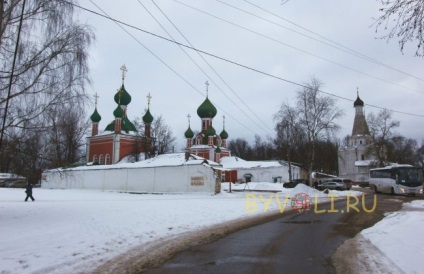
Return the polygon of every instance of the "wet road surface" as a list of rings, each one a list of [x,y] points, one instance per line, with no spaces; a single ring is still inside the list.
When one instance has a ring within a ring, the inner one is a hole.
[[[370,194],[365,196],[363,206],[361,197],[359,197],[358,203],[347,212],[347,206],[346,199],[313,207],[307,213],[299,213],[293,212],[281,214],[279,218],[269,222],[242,230],[208,244],[192,247],[185,251],[176,255],[160,267],[147,271],[147,273],[296,273],[335,273],[334,269],[330,262],[330,257],[345,240],[353,237],[363,229],[371,226],[383,218],[383,213],[399,210],[403,202],[407,202],[421,197],[392,196],[379,194],[375,196],[366,190]],[[352,205],[357,201],[350,199],[349,204]]]

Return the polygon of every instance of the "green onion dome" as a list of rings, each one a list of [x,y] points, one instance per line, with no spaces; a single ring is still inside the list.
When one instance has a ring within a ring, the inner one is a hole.
[[[115,109],[113,113],[115,118],[122,118],[124,113],[124,112],[120,106],[118,105],[116,109]]]
[[[105,131],[114,131],[115,129],[115,120],[114,120],[106,126]]]
[[[123,83],[121,87],[115,95],[114,98],[115,102],[120,105],[128,105],[131,101],[131,97],[127,91],[126,90],[124,86],[124,84]]]
[[[153,119],[154,119],[150,112],[150,110],[148,109],[144,116],[142,118],[143,122],[147,124],[148,124],[152,123]]]
[[[93,113],[90,117],[90,118],[93,123],[97,123],[100,122],[101,118],[101,117],[98,112],[97,109],[96,107]]]
[[[219,146],[217,148],[216,146],[215,152],[217,153],[221,153],[221,150]]]
[[[224,128],[223,130],[220,134],[221,139],[225,139],[223,140],[228,139],[228,134],[225,130]]]
[[[217,110],[207,97],[206,100],[198,107],[197,112],[198,116],[201,118],[212,118],[216,116],[217,112]]]
[[[206,134],[208,136],[212,136],[216,135],[216,133],[215,129],[211,126],[207,129]]]
[[[125,116],[122,120],[121,125],[121,130],[126,131],[137,131],[133,123],[126,117]],[[115,120],[114,120],[110,123],[109,123],[105,129],[105,131],[114,131],[115,129]]]
[[[186,130],[184,134],[186,138],[190,138],[190,139],[194,137],[194,134],[190,127],[190,125],[187,130]]]
[[[359,94],[357,97],[357,98],[354,103],[354,107],[359,106],[364,106],[364,102],[359,98]]]
[[[129,120],[127,116],[126,115],[123,119],[122,127],[121,125],[122,130],[127,131],[135,131],[133,132],[137,131],[133,123]]]

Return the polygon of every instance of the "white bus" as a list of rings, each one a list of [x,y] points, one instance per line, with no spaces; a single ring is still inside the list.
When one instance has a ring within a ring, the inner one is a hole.
[[[422,168],[409,165],[398,165],[396,166],[389,166],[381,168],[370,169],[369,187],[377,193],[378,192],[396,194],[406,194],[410,195],[421,194],[423,193],[423,172]]]

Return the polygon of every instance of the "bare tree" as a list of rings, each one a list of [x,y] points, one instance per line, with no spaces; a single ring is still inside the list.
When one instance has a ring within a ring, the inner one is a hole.
[[[173,135],[172,128],[171,130],[170,126],[166,125],[164,120],[161,115],[156,118],[155,119],[152,124],[152,136],[154,141],[155,151],[157,155],[162,154],[169,153],[174,151],[174,144],[176,139]]]
[[[389,40],[395,37],[400,40],[398,41],[400,49],[403,53],[406,43],[411,42],[416,43],[416,56],[424,56],[424,0],[380,0],[383,6],[379,11],[383,13],[376,21],[376,31],[378,32],[380,28],[388,32],[381,38]]]
[[[417,151],[417,158],[418,162],[417,164],[422,167],[424,167],[424,140],[423,140],[420,147]]]
[[[320,91],[322,84],[319,80],[313,77],[308,83],[304,83],[303,87],[297,91],[296,107],[292,107],[286,103],[282,104],[279,111],[275,117],[281,121],[281,125],[289,128],[289,132],[294,135],[287,139],[293,144],[295,140],[305,140],[302,146],[307,148],[306,153],[307,158],[305,162],[309,176],[314,169],[314,164],[316,155],[316,145],[318,141],[331,139],[334,133],[338,131],[340,127],[335,121],[343,115],[342,109],[337,108],[335,98],[328,96],[324,96]],[[282,133],[277,131],[277,136]]]
[[[22,128],[26,126],[37,128],[31,122],[52,107],[79,102],[85,97],[85,86],[88,82],[88,50],[94,35],[88,26],[79,24],[73,21],[73,9],[71,5],[63,1],[39,0],[26,0],[25,7],[23,0],[1,1],[0,12],[1,23],[0,28],[0,102],[2,130],[2,137],[9,128]],[[18,28],[22,11],[23,9],[22,28]],[[14,53],[17,45],[16,63],[13,67]],[[16,42],[19,33],[20,39],[19,45]]]
[[[64,105],[49,108],[45,114],[46,118],[46,125],[48,125],[44,131],[44,138],[46,142],[44,146],[46,150],[45,157],[50,162],[49,167],[61,167],[73,165],[81,158],[85,143],[85,138],[89,124],[87,119],[81,117],[86,117],[86,113],[84,109],[75,105],[62,104]]]
[[[281,106],[279,111],[274,116],[274,120],[277,122],[275,127],[276,135],[274,142],[280,155],[281,159],[286,159],[289,165],[289,180],[292,181],[291,164],[295,156],[292,153],[298,153],[300,148],[304,142],[304,136],[302,128],[299,123],[299,118],[297,109],[291,106],[290,106],[288,102],[284,102]]]
[[[238,139],[233,139],[228,142],[227,146],[229,150],[230,150],[232,155],[239,157],[245,160],[252,160],[252,149],[251,147],[245,139],[241,138],[236,138]]]
[[[391,137],[393,136],[393,129],[400,125],[399,121],[392,120],[392,114],[389,110],[383,109],[377,115],[370,113],[367,118],[368,124],[369,126],[372,144],[369,148],[367,152],[374,155],[377,159],[377,166],[385,166],[388,162],[388,154],[387,152]]]
[[[397,135],[392,137],[389,144],[388,149],[388,159],[390,162],[394,162],[403,164],[418,165],[420,164],[419,153],[418,154],[419,149],[417,141],[413,139],[404,137],[404,136]]]
[[[140,156],[143,152],[145,159],[152,157],[156,155],[168,153],[173,152],[174,148],[174,144],[176,139],[173,135],[172,129],[167,125],[161,115],[154,119],[150,129],[151,135],[150,137],[145,136],[145,126],[141,118],[137,117],[134,122],[135,128],[137,129],[136,136],[136,140],[133,145],[130,161],[136,162],[141,160]]]
[[[253,146],[252,151],[252,155],[253,159],[251,160],[269,160],[276,159],[275,155],[275,151],[272,140],[268,137],[267,140],[264,141],[259,135],[255,135],[254,145]]]

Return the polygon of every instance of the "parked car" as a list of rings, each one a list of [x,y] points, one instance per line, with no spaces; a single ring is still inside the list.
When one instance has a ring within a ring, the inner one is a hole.
[[[326,190],[324,189],[335,190],[347,190],[347,186],[343,182],[325,181],[320,184],[318,184],[317,188],[320,190]]]
[[[344,178],[332,178],[327,181],[330,181],[336,182],[343,183],[346,185],[346,189],[349,190],[352,188],[352,180]]]
[[[289,182],[283,183],[283,187],[288,188],[293,188],[297,186],[299,184],[303,184],[308,185],[308,180],[306,179],[295,179]]]

